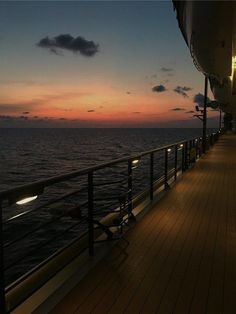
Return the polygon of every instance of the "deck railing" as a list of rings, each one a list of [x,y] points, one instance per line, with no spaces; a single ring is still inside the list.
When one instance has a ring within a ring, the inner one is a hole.
[[[52,177],[32,183],[0,192],[0,283],[0,313],[6,313],[10,308],[6,309],[5,294],[47,262],[72,243],[63,243],[72,237],[74,242],[86,234],[87,243],[82,249],[88,249],[89,255],[93,256],[96,239],[96,230],[101,229],[107,234],[107,238],[111,239],[113,235],[109,228],[114,226],[123,232],[123,225],[133,217],[134,204],[137,200],[137,194],[134,189],[134,173],[144,162],[145,168],[141,174],[144,178],[143,182],[148,185],[145,190],[145,197],[152,201],[158,188],[168,189],[170,181],[176,180],[178,174],[188,169],[202,154],[202,138],[198,137],[140,153],[69,173]],[[26,259],[34,259],[37,250],[43,251],[44,245],[55,245],[53,255],[49,248],[44,260],[35,265],[31,260],[31,263]],[[100,222],[102,217],[115,212],[121,215],[122,210],[121,220],[112,225],[107,226]],[[28,267],[33,264],[32,269],[25,274],[19,273],[18,277],[6,280],[16,267],[19,267],[22,263]],[[207,144],[208,148],[218,140],[219,132],[207,135]],[[46,239],[42,244],[31,238],[34,235],[42,238],[52,233],[52,237]],[[37,195],[38,199],[21,207],[25,210],[19,210],[20,206],[15,203],[26,202]],[[40,213],[45,210],[44,214],[34,226],[33,214]],[[21,244],[23,253],[18,257],[14,257],[14,246],[20,251]],[[61,194],[68,186],[68,181],[75,188],[66,193]],[[61,210],[54,215],[50,216],[51,211],[59,203],[63,203],[55,210]],[[114,186],[112,197],[107,195],[107,191],[110,186]],[[54,227],[56,223],[59,224],[59,234]],[[14,215],[9,215],[11,207],[15,210]],[[25,218],[30,223],[24,227]],[[61,240],[60,247],[57,246],[59,237]],[[44,218],[49,216],[49,220],[45,222]],[[114,190],[119,194],[114,196]],[[13,260],[8,257],[13,254]],[[22,242],[26,241],[25,248]],[[48,191],[48,196],[44,198]],[[52,194],[54,198],[50,199]],[[78,196],[80,200],[78,205]]]

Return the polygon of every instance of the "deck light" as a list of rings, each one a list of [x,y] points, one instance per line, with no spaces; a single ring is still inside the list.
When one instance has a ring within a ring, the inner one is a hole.
[[[232,60],[231,74],[230,77],[231,81],[233,81],[235,69],[236,69],[236,56],[234,56],[233,55]]]
[[[132,169],[134,169],[138,167],[140,161],[141,160],[137,158],[133,160],[132,161]]]
[[[27,185],[17,188],[14,190],[12,192],[9,196],[8,199],[8,204],[11,205],[15,204],[19,205],[23,205],[28,203],[38,198],[39,195],[43,194],[44,190],[44,187],[38,184],[30,184],[32,185]]]
[[[36,199],[37,199],[38,196],[36,195],[33,196],[24,198],[16,202],[17,205],[21,205],[26,204]]]
[[[232,68],[236,68],[236,56],[233,56],[232,59]]]
[[[167,152],[170,153],[172,149],[170,147],[169,149],[168,147]]]

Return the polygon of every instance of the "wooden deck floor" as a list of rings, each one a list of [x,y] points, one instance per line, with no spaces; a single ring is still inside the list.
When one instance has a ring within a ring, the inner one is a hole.
[[[96,266],[53,311],[52,314],[89,313],[177,313],[181,314],[190,313],[200,314],[205,313],[215,314],[219,313],[236,314],[236,135],[224,135],[209,153],[198,162],[193,169],[186,172],[183,177],[167,194],[125,237],[131,242],[123,251],[116,245],[111,254]],[[125,245],[121,241],[120,246]]]

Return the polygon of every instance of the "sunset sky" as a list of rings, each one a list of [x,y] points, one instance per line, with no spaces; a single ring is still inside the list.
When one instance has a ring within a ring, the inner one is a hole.
[[[200,127],[202,123],[192,116],[195,105],[194,96],[203,92],[204,78],[194,67],[187,47],[179,29],[171,1],[158,2],[124,1],[119,2],[109,1],[60,2],[52,1],[8,2],[0,1],[0,127],[192,127]],[[217,125],[217,113],[209,110],[210,126]]]

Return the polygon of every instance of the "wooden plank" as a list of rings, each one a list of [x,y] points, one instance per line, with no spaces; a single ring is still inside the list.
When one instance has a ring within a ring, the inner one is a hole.
[[[224,136],[214,148],[197,163],[195,167],[184,174],[183,179],[170,190],[162,201],[139,222],[127,235],[130,245],[123,251],[116,246],[109,255],[92,270],[52,312],[53,314],[68,313],[148,313],[171,314],[194,313],[218,313],[233,314],[236,307],[235,299],[236,293],[236,193],[235,185],[236,179],[236,136]]]
[[[54,310],[52,313],[65,313],[65,311],[74,311],[79,309],[81,305],[88,301],[89,304],[93,304],[95,303],[90,301],[95,299],[90,296],[94,294],[95,290],[100,288],[102,283],[109,283],[109,278],[116,276],[116,272],[120,272],[123,273],[123,270],[118,270],[121,266],[120,263],[124,258],[124,252],[121,252],[119,248],[114,248],[110,254],[105,259],[105,263],[103,261],[83,279],[81,283],[76,287],[75,287],[70,295],[70,302],[67,304],[62,300]],[[148,233],[155,227],[155,221],[153,218],[154,213],[152,210],[149,217],[147,216],[142,219],[142,223],[137,223],[135,230],[133,229],[128,233],[130,244],[126,251],[126,255],[131,257],[131,258],[135,256],[136,251],[139,252],[145,240],[142,235],[145,233],[148,237]],[[158,216],[157,218],[160,222],[164,222],[168,213],[167,211],[158,210],[158,213],[154,214]],[[153,226],[150,225],[150,221],[153,222]],[[110,270],[113,275],[111,277]]]
[[[228,185],[228,192],[226,195],[225,205],[228,209],[227,224],[226,252],[225,263],[224,289],[223,312],[224,314],[230,313],[234,313],[236,308],[236,190],[235,186],[236,178],[236,171],[233,172],[231,168],[228,174],[231,180]],[[230,155],[231,157],[231,166],[235,168],[236,152],[236,144],[234,141],[234,148],[233,146]]]
[[[215,196],[215,202],[216,200],[215,209],[218,205],[220,211],[220,215],[218,223],[218,230],[215,245],[214,257],[212,265],[211,276],[209,285],[207,303],[205,312],[215,314],[223,312],[223,297],[224,285],[225,263],[226,250],[227,220],[228,206],[224,203],[225,199],[221,197],[222,191],[221,185],[223,185],[224,189],[228,190],[229,184],[229,180],[227,180],[228,175],[229,175],[228,171],[229,165],[225,163],[221,165],[223,171],[220,176],[218,169],[218,175],[215,179],[215,183],[217,187],[217,190]],[[229,194],[224,190],[225,195]]]
[[[157,303],[156,308],[157,313],[170,313],[174,311],[176,301],[178,297],[179,292],[182,288],[183,282],[187,275],[191,277],[191,272],[189,275],[187,272],[189,266],[195,259],[194,255],[196,248],[199,244],[199,242],[203,242],[205,237],[205,233],[208,225],[208,220],[204,218],[206,213],[209,215],[211,211],[208,207],[205,212],[206,204],[208,200],[208,194],[202,201],[202,197],[197,197],[196,203],[198,214],[197,219],[195,219],[193,226],[190,231],[190,233],[185,237],[187,238],[180,255],[177,261],[172,270],[169,280],[166,280],[166,288],[164,292],[160,297],[160,304]],[[197,195],[202,195],[202,189],[200,188]],[[201,180],[197,183],[201,186]],[[202,210],[204,207],[204,211]],[[207,177],[204,178],[207,179]]]
[[[84,303],[82,307],[78,308],[79,312],[86,312],[91,310],[92,306],[94,307],[97,300],[101,301],[99,299],[108,292],[113,291],[112,295],[117,297],[117,293],[120,299],[119,291],[126,291],[125,296],[127,297],[128,292],[133,290],[129,285],[129,284],[133,285],[133,280],[131,279],[139,278],[140,274],[139,267],[140,263],[142,266],[142,270],[145,274],[145,262],[149,262],[150,258],[150,254],[154,254],[150,249],[150,245],[157,237],[161,243],[160,239],[169,227],[169,219],[173,218],[169,210],[165,210],[168,212],[167,219],[161,221],[159,227],[156,219],[150,219],[149,224],[142,234],[143,238],[143,246],[132,256],[125,261],[118,273],[114,272],[114,275],[104,279],[99,287],[99,291],[97,291],[97,294],[95,302],[88,302]],[[149,233],[151,224],[154,224],[151,229],[152,233]],[[139,274],[137,278],[137,276],[137,270]],[[103,300],[103,305],[105,304],[103,299],[100,299]],[[148,237],[146,236],[148,231]]]

